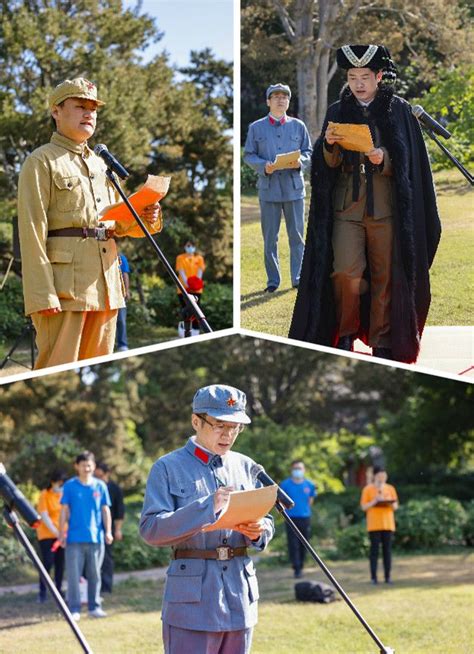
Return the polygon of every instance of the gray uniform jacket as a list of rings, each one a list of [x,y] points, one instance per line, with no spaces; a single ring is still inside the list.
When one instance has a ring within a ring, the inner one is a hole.
[[[275,533],[271,515],[265,518],[265,530],[260,539],[254,543],[239,532],[230,530],[202,531],[203,527],[213,524],[217,519],[213,506],[213,495],[221,485],[233,486],[237,491],[256,487],[250,471],[254,463],[249,457],[230,451],[223,457],[211,454],[197,446],[191,437],[185,446],[162,457],[153,465],[148,479],[140,524],[140,534],[148,544],[156,546],[177,546],[181,549],[214,549],[219,546],[241,547],[250,546],[261,552]],[[257,602],[259,595],[254,563],[248,556],[228,560],[180,559],[171,561],[167,573],[162,612],[162,620],[166,623],[180,628],[215,632],[239,630],[253,627],[257,621]]]
[[[269,115],[256,121],[250,125],[244,149],[244,161],[258,173],[257,189],[261,200],[273,202],[286,202],[305,198],[305,190],[303,172],[310,167],[312,150],[310,139],[306,126],[301,120],[287,116],[283,125],[278,122],[272,124]],[[283,154],[301,149],[301,168],[276,171],[270,175],[265,174],[265,163],[274,161],[277,154]]]

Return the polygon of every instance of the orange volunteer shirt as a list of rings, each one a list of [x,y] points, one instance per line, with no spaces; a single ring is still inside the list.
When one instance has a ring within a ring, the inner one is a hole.
[[[179,275],[179,270],[183,270],[187,278],[194,276],[197,276],[198,269],[205,270],[205,265],[203,255],[193,254],[184,253],[177,256],[175,268]],[[196,292],[201,294],[201,290]],[[177,293],[180,293],[179,289]]]
[[[375,506],[370,508],[366,511],[367,531],[395,531],[395,525],[394,510],[392,506]],[[374,500],[377,495],[377,489],[373,483],[364,487],[361,497],[360,504],[362,505]],[[389,484],[384,484],[382,495],[385,500],[399,500],[395,488]]]
[[[41,492],[38,507],[38,512],[40,513],[46,510],[53,524],[59,529],[59,523],[61,507],[60,503],[62,492],[56,492],[50,489],[46,489]],[[39,540],[54,538],[57,536],[49,530],[43,522],[41,522],[37,529],[37,536]]]

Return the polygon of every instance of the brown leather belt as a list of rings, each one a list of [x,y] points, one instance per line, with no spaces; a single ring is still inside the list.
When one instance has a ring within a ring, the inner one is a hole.
[[[344,165],[340,168],[343,173],[347,173],[349,174],[353,173],[354,169],[354,166],[348,165]],[[360,174],[366,174],[366,170],[364,162],[358,165],[359,169]]]
[[[48,231],[48,237],[74,237],[78,236],[83,238],[92,237],[100,241],[105,241],[114,237],[115,230],[100,226],[95,228],[73,228],[75,227],[58,229]]]
[[[224,561],[229,560],[235,557],[247,556],[247,547],[232,548],[228,546],[220,546],[213,550],[203,550],[181,549],[177,549],[173,550],[173,559],[211,559]]]

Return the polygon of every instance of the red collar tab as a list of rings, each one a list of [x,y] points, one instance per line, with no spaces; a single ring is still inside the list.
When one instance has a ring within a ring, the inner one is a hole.
[[[285,123],[287,119],[286,115],[283,116],[277,121],[273,116],[269,115],[269,120],[271,125],[279,124],[281,125],[285,124]]]
[[[211,457],[208,453],[196,446],[194,450],[194,455],[204,463],[207,464],[209,461]]]

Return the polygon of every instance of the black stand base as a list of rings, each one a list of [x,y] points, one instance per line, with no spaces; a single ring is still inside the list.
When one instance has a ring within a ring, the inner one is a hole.
[[[81,646],[83,651],[87,654],[93,654],[93,652],[72,616],[67,606],[44,567],[36,552],[22,528],[15,512],[10,507],[5,507],[4,512],[4,516],[7,523],[13,530],[16,537],[23,547],[40,575],[43,581],[51,593],[59,609],[63,615]]]
[[[394,650],[385,646],[373,630],[360,613],[342,587],[337,581],[325,564],[286,512],[285,508],[278,500],[275,506],[284,519],[286,523],[303,545],[309,554],[318,565],[339,593],[378,647],[380,654],[394,654]]]
[[[112,170],[109,167],[106,172],[106,175],[113,185],[126,205],[160,260],[178,288],[181,292],[184,300],[190,312],[190,314],[196,316],[202,330],[207,333],[213,332],[199,306],[192,296],[188,293],[179,279],[174,270],[167,260],[165,256],[141,219],[131,204],[121,188]]]
[[[11,361],[28,369],[33,369],[35,364],[35,331],[32,323],[31,318],[27,318],[27,321],[20,334],[3,360],[0,364],[0,369],[4,369],[8,362]],[[13,356],[22,341],[27,336],[29,336],[30,346],[30,367],[15,359]]]

